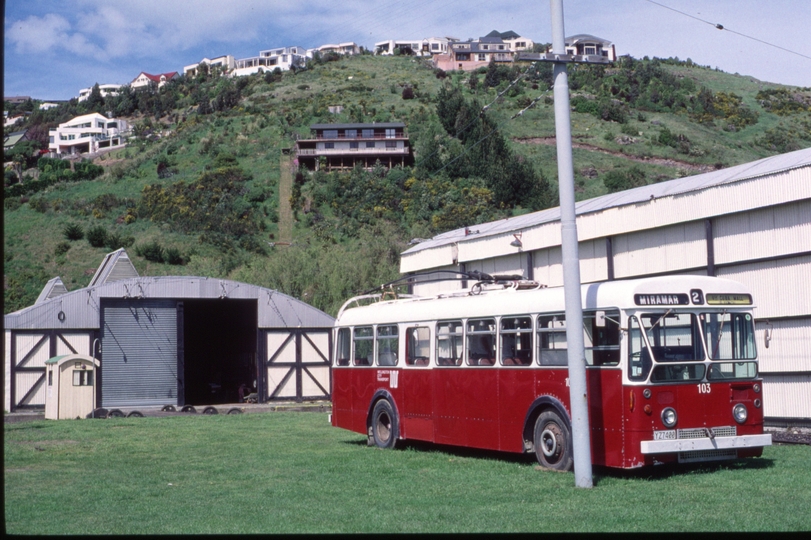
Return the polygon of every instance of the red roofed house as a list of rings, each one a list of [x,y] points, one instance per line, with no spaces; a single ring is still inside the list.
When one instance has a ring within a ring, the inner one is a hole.
[[[173,72],[155,75],[149,74],[145,72],[141,72],[130,84],[131,88],[135,89],[149,86],[150,82],[155,82],[159,88],[172,79],[179,76],[177,72]]]

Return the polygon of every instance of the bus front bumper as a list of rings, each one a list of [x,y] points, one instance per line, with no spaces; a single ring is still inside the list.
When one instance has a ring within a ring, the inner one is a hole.
[[[655,440],[641,441],[641,454],[655,454],[709,450],[740,449],[762,447],[772,445],[772,434],[759,434],[760,435],[725,436],[685,439]]]

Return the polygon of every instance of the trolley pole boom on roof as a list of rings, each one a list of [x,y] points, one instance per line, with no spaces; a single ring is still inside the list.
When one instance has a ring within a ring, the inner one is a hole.
[[[554,101],[561,221],[562,261],[564,277],[565,312],[567,323],[568,364],[572,423],[572,439],[574,470],[577,487],[589,488],[593,487],[586,373],[585,350],[583,332],[580,323],[583,319],[574,190],[574,176],[571,139],[570,104],[566,61],[554,61]],[[553,55],[565,55],[565,46],[563,15],[563,0],[550,0]]]

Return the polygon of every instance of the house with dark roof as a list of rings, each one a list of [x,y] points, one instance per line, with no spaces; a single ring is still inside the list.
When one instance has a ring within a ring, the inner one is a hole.
[[[613,62],[617,58],[614,44],[607,40],[588,34],[578,34],[565,38],[565,46],[566,54],[575,55],[581,55],[601,56],[607,58]]]
[[[491,60],[500,63],[508,63],[514,60],[515,53],[532,49],[534,45],[533,41],[527,38],[523,38],[513,31],[501,32],[494,30],[489,34],[476,40],[461,41],[450,43],[447,53],[434,56],[433,61],[433,67],[447,71],[456,70],[473,71],[481,67],[486,67]]]
[[[296,143],[296,156],[298,163],[312,170],[340,170],[351,169],[358,164],[370,170],[378,162],[389,168],[399,165],[407,166],[413,164],[413,157],[405,124],[400,122],[385,123],[317,124],[310,125],[312,134],[309,138],[299,139]]]

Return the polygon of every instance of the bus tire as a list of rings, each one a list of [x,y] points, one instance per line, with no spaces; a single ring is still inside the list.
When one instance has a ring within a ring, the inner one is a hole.
[[[399,432],[398,418],[390,402],[386,399],[380,399],[373,408],[371,425],[374,444],[380,448],[394,448],[397,440],[397,435]]]
[[[548,410],[540,414],[535,424],[534,433],[534,445],[537,460],[542,467],[562,471],[571,471],[573,467],[572,442],[570,430],[566,422],[561,419],[557,412]]]

